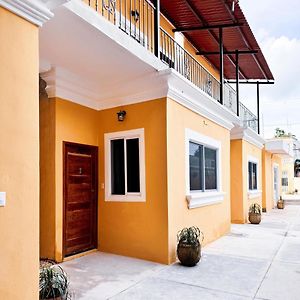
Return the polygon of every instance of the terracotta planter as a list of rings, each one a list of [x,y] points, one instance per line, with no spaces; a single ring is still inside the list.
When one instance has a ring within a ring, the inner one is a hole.
[[[200,243],[193,245],[180,242],[179,242],[177,246],[177,254],[178,258],[182,265],[191,267],[196,265],[200,260],[201,256],[201,247]]]
[[[277,208],[280,209],[284,209],[285,205],[284,201],[283,200],[279,200],[277,203]]]
[[[261,221],[261,214],[251,213],[249,213],[249,220],[251,224],[259,224]]]

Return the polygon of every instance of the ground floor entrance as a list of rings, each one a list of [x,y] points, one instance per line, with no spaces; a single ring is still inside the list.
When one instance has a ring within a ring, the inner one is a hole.
[[[64,208],[63,231],[64,238],[63,241],[63,251],[64,257],[92,249],[97,248],[97,205],[98,199],[97,195],[98,153],[98,148],[93,146],[64,142]]]

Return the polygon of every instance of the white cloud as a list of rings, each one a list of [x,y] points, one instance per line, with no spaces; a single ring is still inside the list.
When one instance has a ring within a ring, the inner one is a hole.
[[[285,1],[288,3],[283,5],[282,1],[266,0],[262,1],[254,0],[241,0],[240,2],[246,16],[249,20],[255,35],[258,40],[268,63],[275,78],[275,86],[261,86],[261,110],[264,118],[265,130],[265,137],[271,137],[274,133],[274,128],[280,127],[295,134],[300,138],[300,85],[299,81],[300,67],[300,34],[297,29],[300,28],[300,19],[297,15],[300,10],[300,0]],[[256,88],[252,86],[241,87],[241,98],[245,105],[250,108],[253,112],[256,112]]]

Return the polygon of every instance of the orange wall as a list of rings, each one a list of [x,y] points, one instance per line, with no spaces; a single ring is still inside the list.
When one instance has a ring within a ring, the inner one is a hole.
[[[167,148],[168,170],[168,187],[169,249],[169,262],[175,261],[176,241],[177,232],[184,227],[197,226],[202,230],[205,236],[204,243],[208,243],[216,239],[230,230],[230,131],[193,112],[168,98],[167,107]],[[188,128],[199,133],[210,137],[221,142],[221,153],[222,171],[221,175],[222,181],[222,190],[226,193],[222,203],[192,209],[188,209],[186,198],[186,188],[185,184],[186,164],[185,141],[185,129]]]
[[[38,299],[39,246],[39,139],[38,76],[38,28],[25,20],[0,7],[0,96],[0,123],[1,127],[0,134],[1,141],[0,146],[0,190],[7,193],[7,202],[5,207],[0,207],[0,235],[1,239],[0,254],[0,298],[4,300],[31,299]]]
[[[231,140],[230,147],[230,167],[231,171],[230,175],[231,179],[231,221],[234,223],[243,223],[244,217],[243,184],[241,183],[245,180],[244,177],[246,176],[245,171],[242,164],[242,146],[243,140]]]
[[[56,120],[55,161],[55,188],[56,186],[55,195],[56,200],[55,211],[55,221],[56,225],[55,240],[55,258],[58,262],[62,260],[62,250],[63,246],[62,241],[63,233],[62,229],[63,223],[62,224],[63,208],[63,142],[66,141],[97,146],[98,144],[98,133],[97,129],[98,123],[98,116],[97,111],[71,102],[56,98],[55,102]]]
[[[40,100],[40,132],[41,162],[40,166],[41,186],[41,195],[40,197],[41,205],[40,256],[53,259],[57,261],[62,261],[63,234],[62,230],[63,220],[63,141],[67,141],[98,146],[98,120],[97,111],[90,109],[62,99],[56,98],[48,99],[44,98]]]
[[[55,196],[52,198],[45,194],[46,188],[42,193],[41,198],[45,209],[55,206],[55,211],[48,220],[41,224],[45,231],[52,227],[51,219],[55,219],[54,232],[47,234],[51,236],[55,235],[55,243],[46,240],[47,235],[40,237],[44,256],[47,254],[58,261],[62,261],[62,245],[63,187],[63,168],[62,145],[63,141],[68,141],[99,146],[99,250],[124,255],[137,257],[164,263],[168,263],[167,250],[167,215],[166,170],[166,101],[162,99],[121,107],[127,111],[125,122],[118,122],[116,113],[121,109],[119,108],[97,111],[57,98],[49,100],[55,105]],[[146,203],[104,202],[104,189],[100,189],[104,181],[104,133],[126,130],[138,128],[145,128],[145,136],[146,168]],[[46,177],[47,170],[40,173],[46,182],[51,176]],[[43,139],[54,138],[44,129],[46,135]],[[44,167],[51,171],[51,164],[49,160]],[[51,226],[46,226],[49,221]],[[46,119],[43,123],[45,127]]]
[[[249,208],[252,203],[257,203],[262,205],[262,195],[260,194],[254,198],[250,198],[248,187],[248,156],[255,157],[258,161],[258,190],[261,191],[262,189],[262,150],[256,146],[244,140],[231,140],[231,179],[232,177],[231,186],[231,219],[233,223],[247,223],[248,219],[248,212]]]
[[[267,152],[268,151],[263,150],[263,177],[262,202],[263,208],[267,211],[268,211],[273,208],[274,204],[273,197],[273,188],[272,167],[272,162],[271,153]]]
[[[55,258],[55,178],[55,102],[45,97],[41,97],[39,102],[40,104],[40,256],[43,258]]]
[[[243,181],[244,193],[244,219],[246,223],[248,219],[248,214],[249,208],[251,204],[256,203],[260,204],[261,207],[262,205],[262,192],[261,194],[262,188],[262,149],[261,149],[254,145],[244,140],[243,145],[243,158],[244,172],[245,176]],[[251,199],[248,194],[248,157],[249,155],[256,158],[259,161],[258,166],[258,190],[260,191],[260,195],[257,197]]]
[[[267,212],[271,210],[274,206],[274,196],[275,198],[274,191],[274,164],[278,164],[279,170],[279,194],[281,194],[281,189],[282,167],[282,161],[280,156],[278,155],[272,154],[269,152],[265,150],[263,150],[263,179],[262,200],[263,207]]]
[[[100,250],[128,256],[132,256],[140,258],[164,263],[168,263],[168,251],[167,242],[168,238],[167,205],[167,177],[166,172],[167,168],[166,157],[166,100],[162,99],[121,107],[127,111],[125,122],[118,122],[116,113],[121,109],[117,108],[105,110],[99,112],[99,147],[100,157],[99,161],[100,169],[100,187],[104,180],[104,133],[141,128],[145,129],[145,153],[146,161],[145,165],[146,175],[146,202],[140,203],[110,202],[104,201],[104,189],[100,190],[99,213],[99,246]]]

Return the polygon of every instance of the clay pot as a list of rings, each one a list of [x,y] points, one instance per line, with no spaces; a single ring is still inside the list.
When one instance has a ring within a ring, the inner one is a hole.
[[[251,224],[259,224],[261,221],[261,214],[253,213],[249,213],[249,220]]]
[[[201,256],[201,247],[200,243],[196,244],[188,244],[181,242],[179,242],[177,246],[177,254],[178,258],[182,265],[191,267],[196,265],[200,260]]]
[[[285,205],[284,200],[279,200],[277,203],[277,208],[280,209],[284,209]]]

